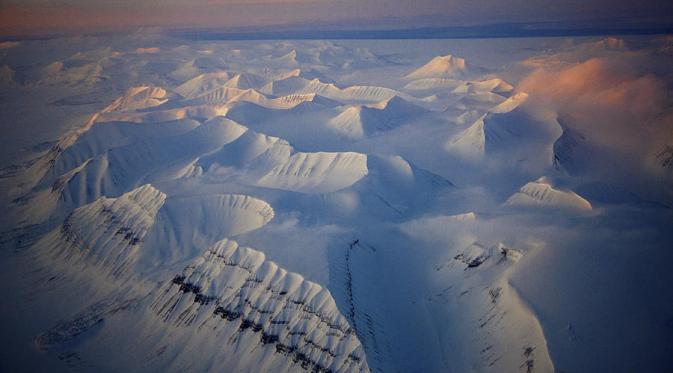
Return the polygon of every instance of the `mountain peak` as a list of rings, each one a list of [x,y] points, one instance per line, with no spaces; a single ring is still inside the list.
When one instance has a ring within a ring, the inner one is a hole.
[[[463,75],[466,70],[466,63],[464,59],[450,55],[443,56],[436,56],[427,63],[406,76],[409,79],[432,78],[436,78],[455,77]]]

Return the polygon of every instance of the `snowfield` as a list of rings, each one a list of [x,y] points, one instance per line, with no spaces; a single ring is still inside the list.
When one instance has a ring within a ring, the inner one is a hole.
[[[673,370],[673,270],[673,114],[672,37],[457,40],[244,41],[188,40],[152,32],[134,34],[19,41],[0,48],[0,114],[2,125],[0,252],[1,371],[450,372],[620,372]]]

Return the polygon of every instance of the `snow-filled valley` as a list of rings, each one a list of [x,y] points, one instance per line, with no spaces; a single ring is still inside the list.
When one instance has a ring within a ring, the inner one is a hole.
[[[410,40],[219,41],[184,39],[146,30],[128,35],[82,36],[0,43],[0,115],[1,119],[0,314],[0,371],[337,372],[663,372],[673,370],[673,201],[673,37]]]

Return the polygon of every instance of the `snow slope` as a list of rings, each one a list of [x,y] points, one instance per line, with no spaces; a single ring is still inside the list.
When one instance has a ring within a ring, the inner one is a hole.
[[[451,152],[454,152],[468,159],[481,159],[487,154],[487,148],[511,148],[511,142],[517,139],[516,127],[517,123],[522,121],[516,114],[515,109],[525,101],[527,96],[525,93],[520,93],[491,108],[488,113],[483,115],[467,128],[455,136],[446,143],[446,149]]]
[[[107,281],[124,280],[134,273],[135,265],[141,255],[141,247],[147,233],[154,223],[158,211],[164,203],[167,196],[148,184],[136,189],[117,198],[101,198],[76,210],[66,218],[59,228],[55,229],[34,245],[37,260],[56,274],[83,277],[88,281],[101,281],[100,286],[105,286]]]
[[[326,125],[337,133],[352,138],[361,138],[366,135],[370,135],[376,132],[389,130],[404,122],[404,120],[422,115],[426,110],[403,99],[396,96],[371,106],[348,106],[338,115],[330,120]]]
[[[405,96],[403,93],[386,87],[370,86],[350,86],[342,89],[331,83],[323,83],[318,78],[310,80],[297,76],[275,81],[270,83],[261,89],[262,92],[277,95],[304,94],[313,93],[338,101],[346,103],[357,102],[370,103],[390,99],[396,95]]]

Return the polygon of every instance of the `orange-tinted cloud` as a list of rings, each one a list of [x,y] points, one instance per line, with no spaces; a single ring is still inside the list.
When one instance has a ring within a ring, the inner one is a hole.
[[[581,57],[568,53],[564,56],[555,55],[551,56],[520,83],[518,89],[529,93],[543,104],[553,109],[565,120],[564,125],[577,130],[587,136],[593,144],[602,146],[621,157],[640,163],[651,163],[655,153],[673,140],[673,98],[670,93],[671,83],[666,75],[655,74],[651,68],[663,57],[646,51],[625,51],[587,59],[578,63],[567,62]]]

